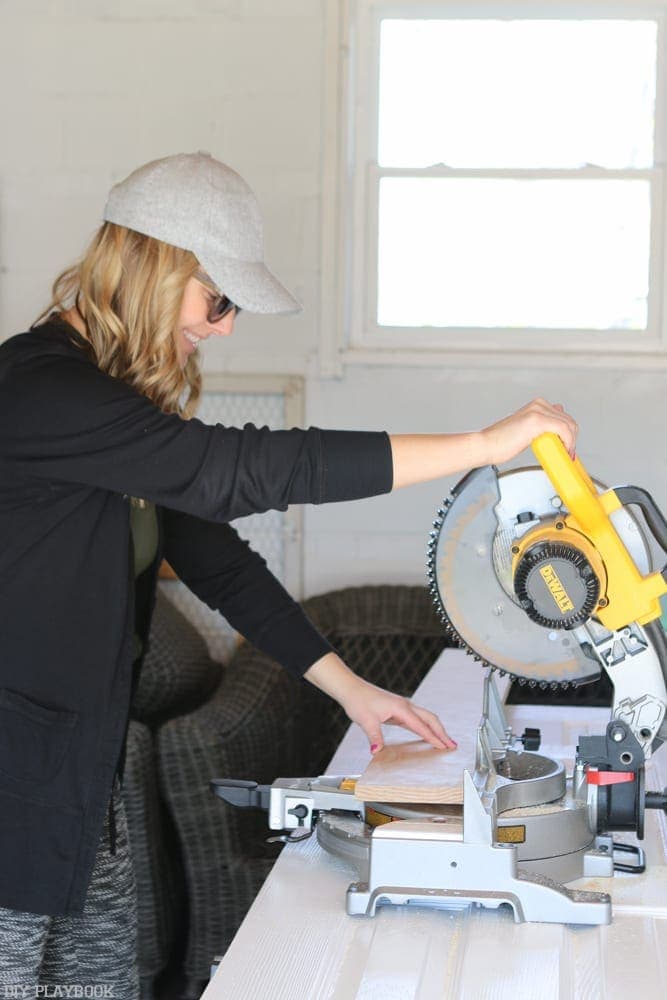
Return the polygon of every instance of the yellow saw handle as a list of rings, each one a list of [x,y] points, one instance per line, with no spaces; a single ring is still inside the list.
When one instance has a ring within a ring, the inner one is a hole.
[[[635,621],[643,626],[661,615],[659,598],[667,592],[667,583],[659,571],[643,577],[608,516],[623,505],[613,490],[599,493],[578,457],[572,461],[559,436],[546,432],[532,442],[533,452],[550,480],[563,505],[569,512],[563,520],[569,527],[585,536],[597,551],[604,564],[607,577],[606,593],[601,595],[595,615],[610,630],[620,629]]]

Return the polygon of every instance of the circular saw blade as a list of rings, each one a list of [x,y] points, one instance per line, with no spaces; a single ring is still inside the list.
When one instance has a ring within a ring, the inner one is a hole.
[[[545,472],[540,468],[521,469],[499,475],[492,465],[470,472],[454,489],[439,511],[429,542],[428,567],[431,592],[444,627],[479,661],[525,681],[543,686],[577,685],[597,678],[601,670],[598,662],[585,654],[587,632],[581,627],[569,631],[548,629],[532,621],[518,603],[513,588],[511,546],[516,539],[518,514],[529,511],[536,519],[566,514]],[[638,564],[650,563],[646,544],[636,522],[626,510],[618,511],[615,524]]]

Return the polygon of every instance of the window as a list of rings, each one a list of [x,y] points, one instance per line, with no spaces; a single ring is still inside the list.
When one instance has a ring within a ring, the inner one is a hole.
[[[476,351],[485,350],[662,352],[663,244],[664,240],[661,111],[656,81],[663,78],[664,1],[652,4],[534,2],[405,3],[359,0],[352,16],[349,109],[354,108],[347,153],[350,209],[346,248],[350,260],[346,290],[349,361],[357,351]]]

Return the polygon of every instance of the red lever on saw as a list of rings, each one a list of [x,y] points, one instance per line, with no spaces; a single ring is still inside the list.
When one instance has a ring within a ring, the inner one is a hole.
[[[634,772],[624,772],[606,771],[588,770],[586,773],[586,780],[588,784],[602,786],[634,781],[635,777]]]

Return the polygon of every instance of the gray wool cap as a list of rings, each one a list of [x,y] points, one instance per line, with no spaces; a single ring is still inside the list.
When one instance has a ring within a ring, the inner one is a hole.
[[[104,211],[105,220],[192,252],[220,291],[245,311],[264,314],[299,312],[301,305],[264,264],[263,225],[259,205],[252,190],[238,173],[205,152],[179,154],[152,161],[140,167],[111,189]]]

